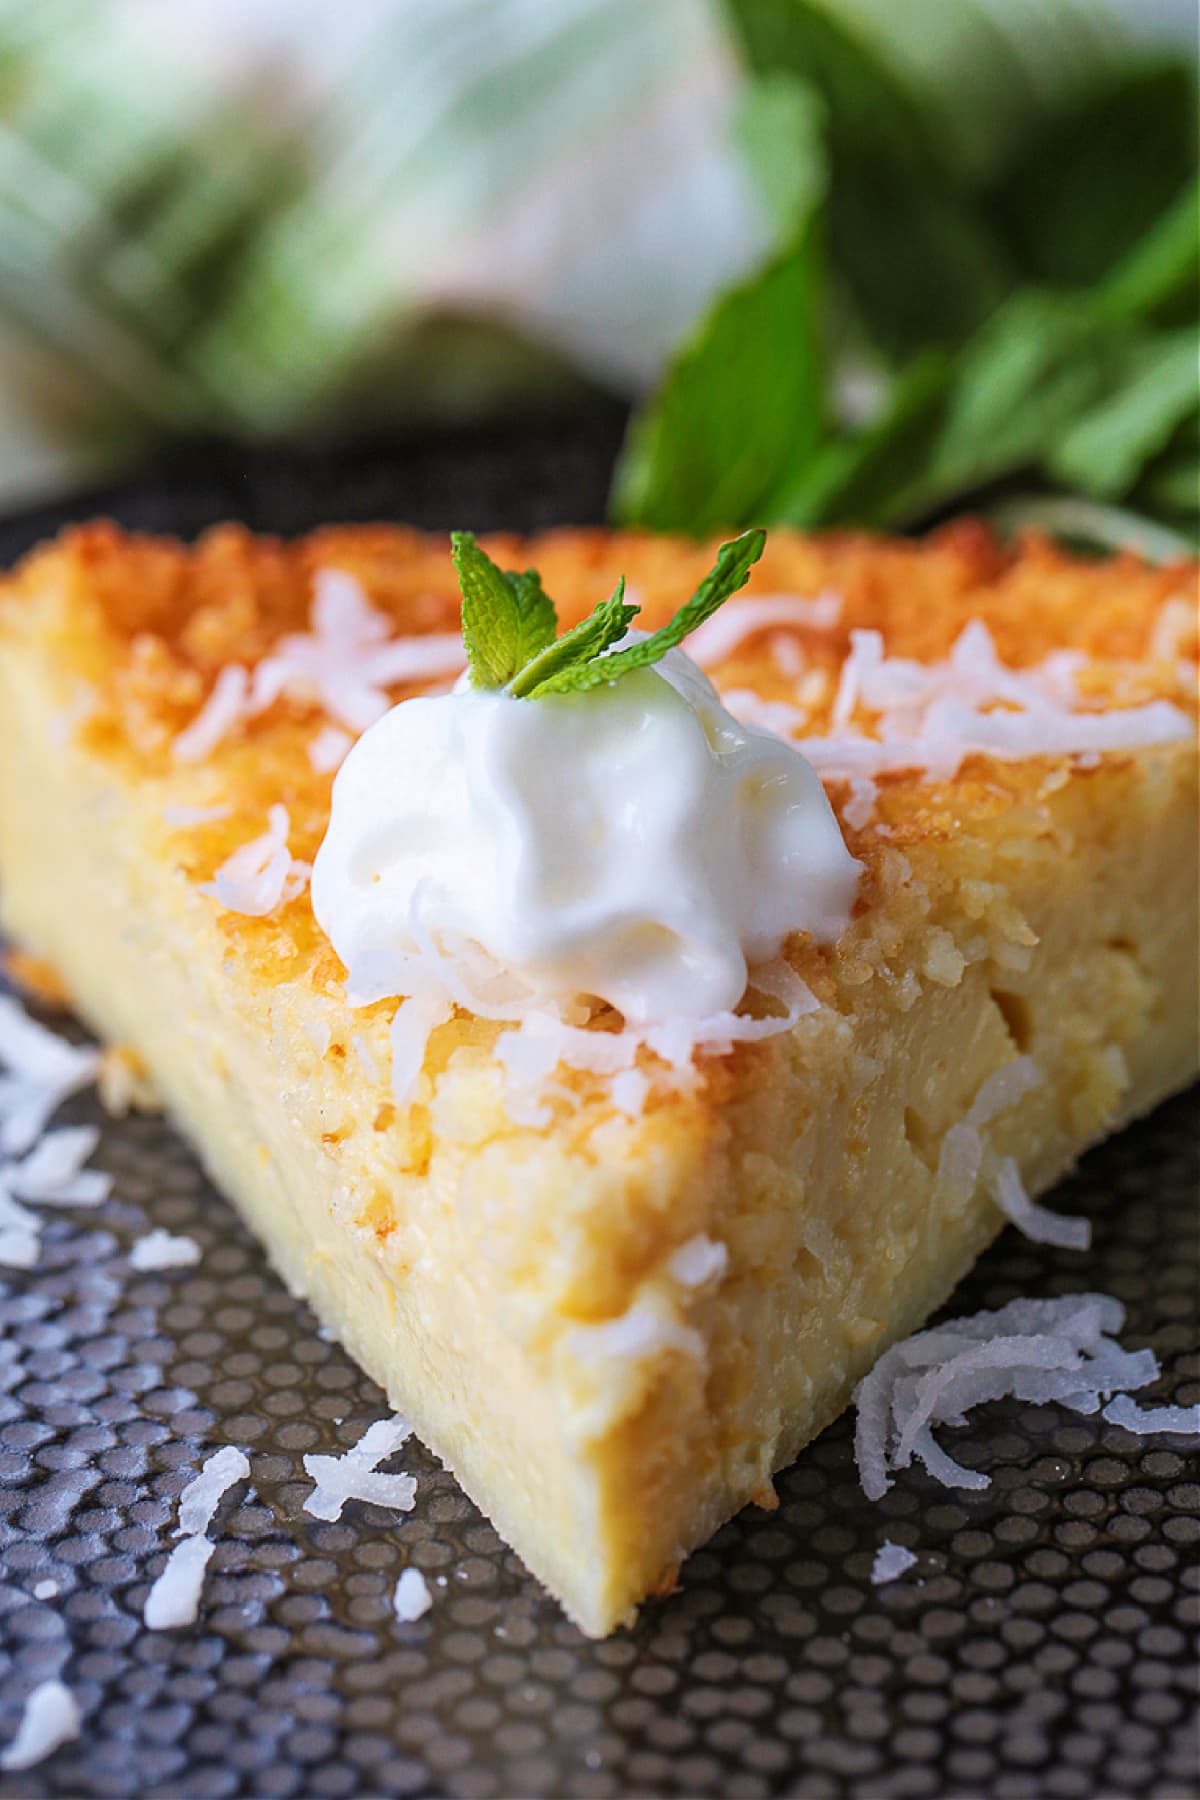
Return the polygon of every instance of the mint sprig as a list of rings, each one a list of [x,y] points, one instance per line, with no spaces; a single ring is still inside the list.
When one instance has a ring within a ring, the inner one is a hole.
[[[556,637],[557,614],[533,569],[520,574],[503,571],[480,549],[471,533],[452,533],[452,554],[462,590],[462,626],[472,687],[504,690],[517,699],[583,692],[654,664],[680,643],[744,585],[765,544],[766,533],[752,528],[721,547],[715,564],[686,603],[663,628],[623,650],[607,654],[625,634],[640,608],[625,601],[625,579],[622,575],[610,597],[561,637]]]
[[[528,570],[522,573],[503,571],[480,549],[472,533],[451,533],[451,551],[462,594],[462,626],[472,685],[485,688],[504,687],[530,660],[554,642],[558,623],[554,605],[542,588],[537,571]]]

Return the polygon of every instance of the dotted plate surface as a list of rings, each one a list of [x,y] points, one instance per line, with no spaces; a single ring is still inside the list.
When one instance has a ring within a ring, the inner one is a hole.
[[[1199,1793],[1195,1703],[1200,1490],[1180,1439],[1138,1440],[1098,1419],[1000,1402],[945,1439],[956,1455],[993,1474],[985,1493],[947,1492],[911,1470],[877,1506],[860,1494],[845,1418],[780,1478],[778,1512],[746,1511],[686,1564],[679,1593],[647,1607],[636,1629],[594,1645],[575,1632],[434,1459],[413,1445],[391,1464],[418,1475],[417,1509],[405,1518],[354,1503],[334,1525],[305,1516],[302,1454],[350,1445],[382,1411],[382,1397],[273,1276],[254,1242],[161,1118],[105,1121],[89,1098],[64,1113],[104,1123],[98,1163],[115,1174],[115,1196],[97,1212],[52,1214],[38,1268],[0,1279],[0,1742],[10,1738],[31,1685],[60,1672],[83,1705],[84,1737],[32,1771],[0,1778],[2,1796],[771,1796],[1163,1796]],[[617,426],[601,424],[334,457],[212,458],[76,505],[70,516],[110,510],[131,524],[188,533],[220,516],[291,532],[333,517],[395,516],[434,526],[529,526],[599,517]],[[1183,1096],[1084,1161],[1055,1204],[1093,1216],[1097,1242],[1088,1257],[1028,1245],[1010,1230],[957,1293],[950,1312],[972,1312],[1018,1296],[1101,1289],[1127,1304],[1126,1345],[1152,1345],[1165,1369],[1153,1399],[1200,1399],[1196,1322],[1197,1137],[1195,1096]],[[252,1477],[223,1501],[198,1624],[169,1634],[145,1631],[140,1608],[170,1546],[177,1495],[208,1450],[230,1441],[247,1449]],[[195,1268],[136,1274],[127,1247],[152,1224],[194,1236],[204,1254]],[[435,1605],[417,1624],[395,1622],[390,1590],[408,1562],[426,1572]],[[868,1581],[874,1551],[887,1536],[918,1553],[917,1567],[880,1589]],[[0,526],[0,556],[9,559],[68,515],[50,511]],[[31,1590],[49,1578],[59,1591],[44,1603]]]

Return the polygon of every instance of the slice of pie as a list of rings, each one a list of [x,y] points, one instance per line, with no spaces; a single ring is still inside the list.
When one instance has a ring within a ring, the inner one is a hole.
[[[1079,1244],[1087,1229],[1032,1205],[1086,1147],[1193,1078],[1198,1064],[1194,569],[1074,560],[1035,540],[1010,554],[972,525],[920,545],[773,534],[748,586],[689,643],[734,714],[798,742],[820,773],[862,874],[852,925],[833,946],[794,936],[786,958],[816,1001],[790,1028],[754,1041],[643,1050],[621,1071],[577,1053],[522,1079],[495,1052],[506,1025],[463,1008],[430,1027],[400,1101],[392,1080],[394,998],[352,1008],[343,967],[313,917],[306,875],[328,824],[333,770],[354,737],[387,703],[453,680],[460,667],[457,584],[444,541],[389,527],[327,530],[290,545],[222,528],[189,549],[94,524],[32,555],[0,591],[0,890],[4,927],[20,950],[51,965],[94,1030],[141,1057],[165,1103],[296,1292],[303,1293],[586,1632],[605,1634],[671,1581],[682,1558],[746,1501],[772,1504],[771,1475],[838,1414],[883,1348],[922,1324],[1012,1214],[1039,1235]],[[624,573],[651,627],[665,619],[711,562],[710,547],[588,530],[489,544],[506,568],[535,564],[566,621],[586,613]],[[611,1020],[575,1027],[600,1039]]]

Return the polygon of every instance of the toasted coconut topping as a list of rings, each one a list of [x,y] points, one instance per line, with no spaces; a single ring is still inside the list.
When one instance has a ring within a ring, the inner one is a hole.
[[[267,833],[239,847],[217,870],[213,882],[200,884],[200,892],[216,899],[229,910],[251,917],[266,917],[302,891],[312,873],[310,864],[293,859],[288,848],[290,822],[287,809],[278,804],[270,807]]]
[[[1033,670],[1014,671],[999,661],[989,629],[981,620],[965,626],[944,663],[926,664],[886,655],[881,632],[854,630],[833,706],[829,736],[797,738],[797,746],[823,775],[851,778],[909,769],[943,782],[952,779],[969,756],[977,754],[1007,760],[1051,756],[1098,754],[1176,741],[1191,736],[1192,723],[1181,709],[1163,699],[1132,706],[1083,711],[1076,680],[1084,659],[1075,653],[1053,653]],[[874,734],[851,727],[861,714],[873,714]]]
[[[798,627],[827,631],[838,623],[844,606],[841,597],[829,591],[812,598],[786,595],[766,595],[732,601],[684,640],[687,653],[701,668],[710,669],[730,659],[745,643],[771,628]]]

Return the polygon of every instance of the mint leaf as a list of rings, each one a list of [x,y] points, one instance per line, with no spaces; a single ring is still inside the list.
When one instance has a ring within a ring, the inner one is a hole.
[[[1128,492],[1149,462],[1170,443],[1178,427],[1196,411],[1198,390],[1196,336],[1190,328],[1150,337],[1132,347],[1121,384],[1103,396],[1069,426],[1047,457],[1049,471],[1069,485],[1097,498],[1113,498]]]
[[[590,660],[573,662],[539,684],[530,697],[536,698],[548,694],[581,692],[616,680],[638,669],[652,666],[708,618],[748,580],[749,571],[761,555],[767,535],[760,529],[751,529],[720,548],[716,563],[692,596],[667,625],[644,640],[612,655],[599,654]]]
[[[536,570],[530,569],[521,573],[503,572],[516,601],[520,622],[520,632],[516,667],[518,672],[548,647],[554,644],[557,630],[557,617],[554,603],[542,588],[540,576]]]
[[[824,387],[820,334],[824,287],[816,223],[812,220],[795,243],[759,273],[720,298],[676,356],[654,397],[634,421],[617,467],[610,505],[617,522],[696,536],[740,523],[757,513],[764,494],[782,470],[800,463],[818,443],[823,429]]]
[[[1091,288],[1140,242],[1148,222],[1160,218],[1189,182],[1195,162],[1196,108],[1195,77],[1187,59],[1177,57],[1117,67],[1059,105],[1024,135],[982,201],[1026,278],[1047,285]]]
[[[452,556],[462,593],[462,628],[472,685],[481,688],[502,688],[518,669],[522,632],[522,613],[515,591],[503,573],[480,548],[472,533],[458,532],[451,533]]]
[[[462,593],[462,627],[472,684],[479,688],[503,688],[523,667],[555,641],[557,619],[554,604],[544,590],[537,571],[504,572],[480,549],[472,533],[451,533],[452,554]]]
[[[910,69],[881,42],[872,42],[862,7],[832,7],[823,0],[726,0],[726,9],[747,66],[754,77],[796,77],[820,95],[826,111],[830,178],[827,206],[827,235],[833,262],[877,346],[898,357],[931,344],[961,341],[987,317],[1002,295],[1009,275],[1006,250],[969,192],[952,140]],[[912,35],[911,8],[895,9],[906,19],[901,41]]]
[[[597,606],[593,613],[547,647],[521,669],[508,689],[515,698],[532,698],[545,691],[562,691],[550,684],[559,681],[572,668],[602,654],[624,635],[639,608],[624,602],[625,580],[622,575],[609,599]]]

